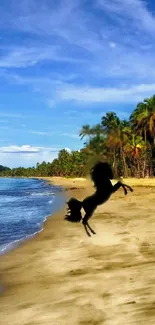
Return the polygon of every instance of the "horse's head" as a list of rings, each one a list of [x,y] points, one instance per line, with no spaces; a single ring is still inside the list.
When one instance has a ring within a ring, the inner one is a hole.
[[[106,180],[111,179],[113,179],[113,172],[111,166],[106,162],[97,162],[93,167],[91,170],[91,176],[92,180],[94,183],[96,187],[97,187],[103,184]]]

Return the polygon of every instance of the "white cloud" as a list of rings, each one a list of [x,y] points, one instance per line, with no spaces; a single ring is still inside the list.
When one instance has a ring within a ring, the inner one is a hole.
[[[112,42],[109,42],[109,46],[112,48],[115,48],[116,47],[116,43]]]
[[[42,136],[53,136],[53,135],[57,136],[66,137],[75,138],[75,139],[79,138],[78,134],[71,133],[67,132],[56,131],[50,132],[52,131],[43,131],[31,130],[29,131],[28,132],[28,133],[37,135]]]
[[[22,0],[19,6],[8,5],[7,12],[2,13],[0,27],[5,29],[5,26],[10,26],[12,31],[16,33],[28,32],[28,38],[23,42],[1,47],[3,55],[0,62],[0,67],[4,67],[7,69],[1,71],[1,77],[5,77],[8,81],[22,86],[30,85],[34,91],[38,92],[44,97],[45,101],[50,108],[54,108],[63,101],[72,101],[89,103],[112,102],[135,102],[143,99],[144,97],[154,93],[155,73],[154,67],[155,63],[155,58],[154,54],[155,46],[155,17],[147,7],[147,3],[141,0],[102,0],[86,2],[69,0],[63,1],[47,1],[42,3],[35,0]],[[31,74],[18,74],[14,72],[8,72],[9,68],[27,67],[31,67]],[[47,64],[46,77],[43,76],[43,69],[36,70],[39,63]],[[54,65],[50,65],[52,61],[59,61],[62,66]],[[138,89],[138,85],[144,84],[144,93]],[[42,136],[44,131],[35,131]],[[71,66],[65,63],[73,63]],[[97,14],[100,9],[100,15]]]
[[[46,161],[47,162],[52,162],[53,159],[57,158],[59,151],[63,148],[57,147],[41,147],[26,145],[19,146],[17,145],[12,145],[8,146],[0,147],[0,158],[1,164],[10,167],[10,168],[22,166],[25,167],[34,166],[38,162]],[[70,152],[70,148],[66,148],[67,151]]]
[[[79,139],[79,135],[78,134],[74,134],[66,132],[62,133],[60,133],[60,136],[71,137],[69,138]]]
[[[142,29],[143,31],[154,32],[155,32],[155,18],[151,12],[147,9],[147,2],[142,0],[123,0],[125,1],[119,0],[110,0],[112,1],[106,0],[98,0],[98,3],[100,7],[101,8],[108,13],[112,13],[115,20],[118,16],[124,20],[125,17],[129,19],[133,22],[137,29]]]
[[[59,80],[51,80],[48,78],[39,79],[35,78],[26,78],[15,75],[7,74],[7,78],[11,80],[17,80],[18,83],[22,85],[25,84],[30,84],[35,87],[41,92],[49,97],[52,92],[52,104],[54,105],[62,103],[65,101],[68,101],[80,103],[100,103],[104,102],[111,103],[135,103],[142,100],[146,97],[152,96],[155,92],[155,82],[149,83],[137,83],[129,85],[128,83],[120,84],[119,87],[105,87],[107,86],[100,87],[96,87],[88,83],[84,83],[81,85],[77,85],[73,82],[71,83],[63,82]],[[38,130],[29,130],[28,132],[32,134],[40,135],[51,136],[55,134],[55,132]],[[116,75],[118,74],[117,70],[112,73]],[[154,70],[151,71],[155,74],[155,73]],[[72,113],[70,110],[68,114]],[[134,68],[134,62],[133,64],[133,70]],[[135,70],[136,73],[136,67]]]
[[[29,130],[28,133],[31,134],[43,136],[50,136],[54,135],[54,132],[46,131],[33,130]]]
[[[0,64],[0,68],[25,68],[29,66],[33,66],[39,63],[40,62],[45,61],[47,62],[54,61],[76,63],[81,63],[85,60],[81,59],[78,59],[71,56],[65,56],[61,47],[51,46],[40,46],[25,48],[27,47],[18,47],[18,46],[13,48],[13,49],[8,47],[7,50],[8,54],[1,56]]]
[[[70,153],[71,153],[71,149],[67,147],[64,149],[69,152]]]
[[[29,146],[31,145],[21,145],[23,146],[11,145],[13,146],[0,147],[0,153],[21,153],[21,154],[25,153],[23,154],[28,153],[36,153],[37,151],[37,154],[40,150],[40,148]]]
[[[57,96],[60,100],[69,101],[74,101],[86,103],[94,102],[99,103],[105,102],[118,103],[133,103],[142,100],[146,97],[153,95],[155,92],[155,83],[153,84],[142,84],[129,87],[115,88],[116,87],[110,88],[106,88],[102,87],[98,88],[88,87],[80,87],[74,86],[70,87],[69,85],[61,89],[57,92]]]

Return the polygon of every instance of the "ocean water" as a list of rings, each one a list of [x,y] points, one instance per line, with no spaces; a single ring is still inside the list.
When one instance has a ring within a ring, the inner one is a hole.
[[[44,222],[48,216],[56,211],[57,209],[62,208],[65,201],[61,187],[55,186],[50,185],[43,181],[38,179],[14,178],[0,178],[0,254],[5,253],[17,245],[19,245],[20,241],[42,230]]]

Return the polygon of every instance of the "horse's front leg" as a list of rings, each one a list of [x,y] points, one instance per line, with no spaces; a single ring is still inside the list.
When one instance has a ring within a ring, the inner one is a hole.
[[[133,191],[132,187],[130,187],[130,186],[119,181],[119,182],[116,183],[113,187],[113,192],[116,192],[121,186],[123,188],[125,196],[126,194],[127,196],[127,191],[126,186],[132,193]]]
[[[126,184],[122,183],[122,187],[126,187],[132,192],[133,192],[133,188],[130,186]]]

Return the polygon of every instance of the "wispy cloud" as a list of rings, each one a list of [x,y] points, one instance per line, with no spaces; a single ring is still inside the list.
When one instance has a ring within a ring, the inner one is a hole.
[[[13,146],[0,147],[0,152],[3,153],[19,153],[23,154],[24,152],[24,154],[29,153],[38,153],[40,150],[40,148],[29,146],[31,145],[24,145],[20,146],[14,145],[15,146],[11,145]]]
[[[0,68],[27,68],[27,67],[36,65],[41,62],[46,62],[46,63],[54,61],[67,63],[82,63],[85,61],[81,58],[76,58],[69,56],[63,54],[63,51],[61,47],[55,46],[39,46],[27,48],[25,47],[20,47],[19,46],[12,48],[8,47],[6,51],[6,54],[1,57],[0,64]]]
[[[100,8],[107,12],[108,14],[112,14],[114,19],[121,19],[121,20],[124,25],[125,21],[125,17],[129,19],[134,25],[138,30],[142,30],[142,31],[154,33],[155,31],[155,17],[147,8],[147,3],[146,1],[138,0],[126,0],[122,2],[121,0],[114,0],[110,1],[106,0],[98,0],[98,4]]]
[[[1,146],[0,149],[0,156],[1,164],[6,165],[9,167],[26,166],[24,167],[32,166],[36,165],[37,162],[43,162],[41,161],[52,162],[53,158],[57,158],[59,151],[63,148],[59,147],[49,147],[25,145],[20,146],[16,145],[10,145],[6,146]],[[66,150],[70,152],[70,148],[66,148]]]
[[[3,124],[8,124],[9,122],[9,120],[5,119],[0,119],[0,123]]]
[[[36,154],[40,152],[54,152],[58,153],[62,148],[60,147],[56,147],[38,146],[24,145],[20,146],[16,145],[8,145],[10,146],[6,146],[0,147],[0,153],[10,153],[14,154],[16,153],[27,154],[31,153]],[[68,148],[66,148],[67,151],[71,150]]]
[[[71,138],[78,139],[79,137],[79,135],[78,134],[74,134],[65,132],[64,133],[60,133],[60,136],[70,137]]]
[[[4,30],[9,23],[12,33],[17,33],[21,36],[27,36],[22,42],[16,39],[15,44],[3,42],[2,53],[0,62],[1,76],[18,85],[30,85],[34,91],[38,91],[44,98],[49,107],[54,108],[58,102],[63,105],[64,101],[72,101],[93,103],[102,102],[134,102],[154,93],[155,79],[155,58],[154,54],[155,48],[155,16],[151,8],[151,4],[141,0],[101,0],[86,2],[69,0],[56,2],[48,0],[44,3],[33,0],[22,0],[18,6],[9,5],[6,12],[4,6],[0,28]],[[23,73],[22,69],[17,73],[16,68],[28,68],[28,74]],[[40,68],[41,63],[44,69]]]
[[[10,113],[0,112],[0,117],[12,118],[10,119],[14,118],[12,119],[23,119],[27,117],[23,114],[13,113],[12,114]]]
[[[0,126],[0,130],[8,130],[10,128],[7,126]]]
[[[54,135],[54,132],[46,131],[33,130],[29,130],[28,133],[31,134],[32,134],[40,136],[50,136]]]
[[[41,131],[33,130],[29,130],[28,133],[40,136],[47,136],[51,137],[52,136],[67,137],[73,138],[77,139],[79,137],[78,134],[71,133],[67,132],[53,131],[54,132],[50,131]]]
[[[155,83],[153,84],[142,84],[134,86],[128,87],[114,88],[106,88],[102,87],[98,88],[88,87],[81,87],[73,86],[71,87],[67,86],[63,88],[57,92],[57,97],[58,95],[59,100],[68,101],[76,101],[86,103],[96,102],[100,103],[104,102],[125,103],[134,103],[136,102],[144,99],[144,97],[147,97],[153,93],[155,93]]]
[[[138,83],[139,80],[133,84],[124,83],[117,87],[116,86],[110,87],[105,86],[97,87],[92,84],[86,84],[79,85],[74,82],[70,83],[59,80],[51,80],[47,78],[27,78],[21,77],[17,75],[6,75],[11,77],[8,78],[21,85],[27,84],[31,84],[35,91],[37,91],[49,97],[51,94],[53,99],[49,100],[48,106],[54,108],[58,104],[66,102],[71,102],[74,104],[75,102],[84,104],[97,103],[135,103],[142,100],[146,97],[148,97],[155,93],[155,82],[151,83]],[[29,130],[28,132],[32,134],[50,136],[54,135],[55,132],[38,130]],[[69,115],[78,111],[72,110],[65,114]],[[50,101],[52,101],[52,106],[50,105]]]

